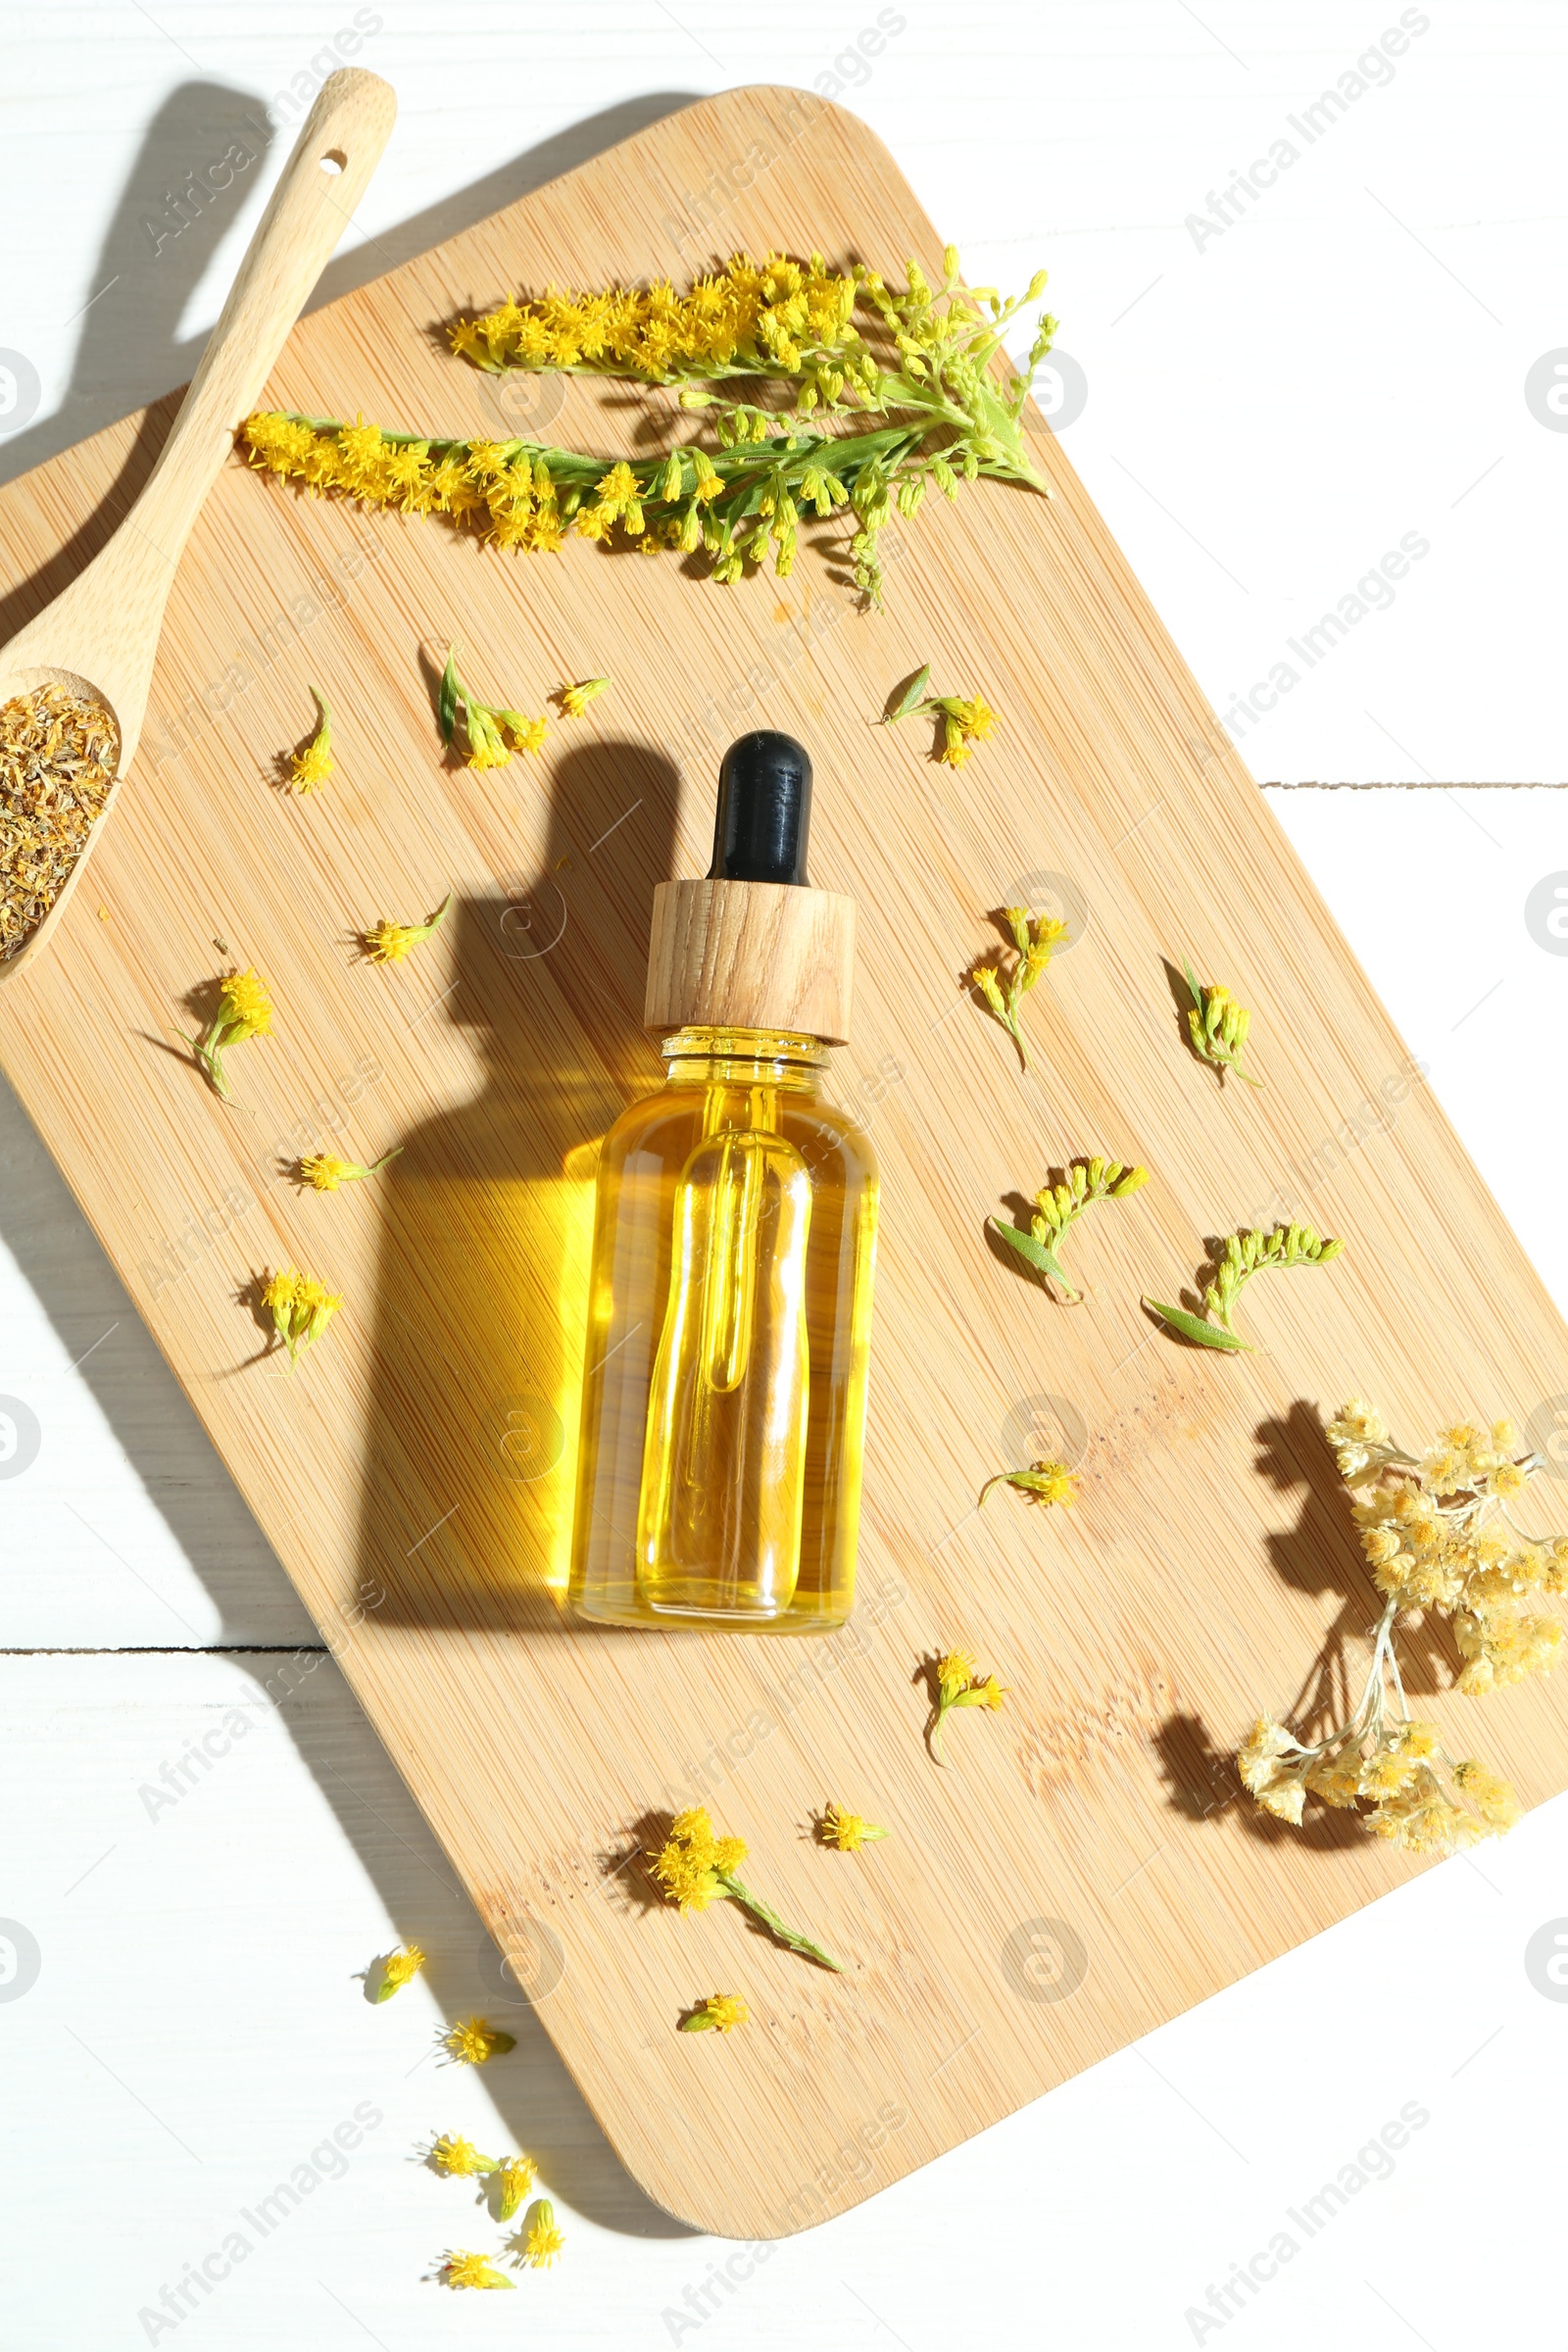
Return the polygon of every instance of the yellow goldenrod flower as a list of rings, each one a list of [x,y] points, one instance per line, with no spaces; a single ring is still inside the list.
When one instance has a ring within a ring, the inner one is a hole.
[[[988,739],[996,729],[996,714],[981,697],[934,696],[927,693],[932,665],[926,662],[883,712],[882,724],[896,723],[908,716],[930,716],[938,722],[938,738],[931,755],[940,763],[959,767],[970,758],[972,743]],[[901,502],[905,514],[912,513],[918,496]]]
[[[982,1503],[994,1487],[1005,1483],[1024,1494],[1028,1499],[1049,1507],[1057,1504],[1070,1507],[1077,1499],[1075,1474],[1064,1464],[1056,1460],[1041,1460],[1029,1468],[997,1474],[985,1482],[979,1498]]]
[[[1189,963],[1184,956],[1182,968],[1193,1003],[1187,1018],[1194,1054],[1217,1068],[1222,1086],[1227,1068],[1253,1088],[1262,1084],[1241,1066],[1240,1057],[1250,1033],[1250,1015],[1222,985],[1201,986]]]
[[[564,686],[560,691],[560,699],[563,710],[566,715],[579,716],[592,702],[607,689],[611,682],[608,677],[596,677]],[[678,467],[678,462],[672,461]]]
[[[433,933],[445,918],[452,903],[450,892],[434,914],[422,923],[407,925],[383,919],[362,936],[368,959],[379,963],[403,961],[415,948]]]
[[[517,2249],[515,2258],[518,2263],[536,2269],[547,2268],[558,2259],[564,2248],[564,2236],[556,2223],[552,2203],[542,2198],[532,2206],[525,2218],[525,2228],[514,2242]]]
[[[514,747],[533,756],[541,749],[548,728],[545,717],[529,718],[510,708],[485,706],[468,691],[456,670],[455,648],[451,648],[441,682],[438,703],[438,716],[443,742],[452,745],[461,716],[467,742],[466,765],[481,770],[507,765],[512,756],[505,737],[512,736]],[[526,516],[515,516],[516,529],[528,528]]]
[[[697,2006],[689,2016],[681,2020],[678,2028],[683,2034],[710,2030],[726,2033],[749,2022],[750,2012],[748,2004],[738,1996],[715,1992]]]
[[[434,2139],[428,2155],[433,2168],[444,2177],[466,2178],[491,2174],[498,2170],[496,2160],[482,2156],[470,2141],[461,2135],[441,2134]]]
[[[822,1818],[820,1832],[822,1842],[845,1852],[857,1851],[868,1842],[885,1838],[888,1834],[886,1830],[858,1815],[844,1810],[835,1803],[829,1803]]]
[[[203,1034],[185,1040],[216,1092],[225,1100],[233,1099],[227,1081],[223,1057],[227,1048],[259,1036],[270,1036],[273,1009],[268,993],[268,984],[254,969],[228,974],[220,980],[219,1009]]]
[[[494,2267],[487,2256],[475,2252],[452,2251],[443,2256],[438,2276],[450,2287],[464,2289],[514,2289],[515,2281],[509,2279]]]
[[[484,2065],[494,2056],[510,2052],[515,2045],[515,2037],[500,2030],[491,2029],[485,2019],[475,2016],[454,2025],[439,2038],[455,2062],[473,2065]]]
[[[538,2169],[535,2163],[525,2155],[502,2159],[495,2172],[496,2214],[499,2221],[506,2222],[514,2218],[538,2179]]]
[[[1056,1283],[1069,1302],[1077,1302],[1081,1297],[1066,1276],[1058,1255],[1068,1229],[1090,1206],[1106,1200],[1121,1200],[1132,1197],[1148,1182],[1149,1170],[1097,1155],[1074,1163],[1036,1194],[1028,1231],[991,1218],[990,1228],[1035,1270]],[[1016,1485],[1050,1470],[1060,1474],[1049,1491],[1034,1489],[1046,1502],[1073,1501],[1072,1492],[1060,1488],[1060,1480],[1071,1476],[1061,1464],[1039,1465],[1035,1473],[1002,1474]]]
[[[935,1695],[928,1737],[934,1760],[940,1764],[946,1762],[941,1751],[941,1736],[947,1715],[956,1708],[979,1706],[994,1712],[1002,1708],[1005,1692],[993,1673],[979,1678],[973,1656],[965,1651],[941,1654],[934,1669]]]
[[[330,752],[330,714],[327,704],[318,688],[313,685],[309,688],[319,709],[319,724],[313,738],[304,751],[292,758],[292,788],[303,795],[334,773],[335,764]]]
[[[1201,1316],[1146,1296],[1142,1303],[1182,1339],[1228,1351],[1252,1351],[1250,1344],[1236,1335],[1230,1318],[1243,1286],[1258,1271],[1330,1264],[1344,1252],[1343,1240],[1320,1238],[1313,1228],[1295,1223],[1266,1233],[1246,1229],[1228,1238],[1218,1252],[1214,1277],[1203,1288]]]
[[[1007,1030],[1017,1048],[1023,1068],[1030,1067],[1019,1016],[1022,1001],[1048,969],[1055,949],[1068,938],[1068,924],[1055,918],[1033,915],[1027,908],[1009,907],[1003,914],[1014,944],[1015,956],[1010,972],[1001,966],[979,965],[968,974],[969,980],[979,990],[989,1012]]]
[[[295,1367],[300,1348],[316,1342],[343,1301],[314,1278],[291,1268],[267,1275],[262,1286],[262,1299],[271,1316],[274,1332],[288,1350],[290,1371]]]
[[[424,1950],[416,1943],[401,1947],[383,1956],[373,1963],[369,1978],[373,1985],[372,1999],[378,2003],[388,2000],[423,1969],[426,1957]]]
[[[365,1164],[348,1162],[329,1154],[309,1154],[298,1162],[300,1180],[318,1193],[337,1192],[344,1182],[363,1180],[377,1173],[404,1149],[400,1146],[391,1149],[374,1163]]]
[[[514,442],[464,442],[352,422],[257,413],[240,434],[254,466],[302,481],[306,489],[444,514],[508,549],[558,550],[566,531],[602,542],[617,532],[649,549],[690,546],[690,511],[711,504],[722,517],[711,574],[726,582],[770,554],[780,577],[791,571],[799,506],[852,517],[856,583],[868,603],[880,600],[879,535],[893,513],[913,515],[932,482],[950,499],[983,473],[1054,495],[1023,439],[1022,413],[1031,372],[1050,346],[1056,321],[1041,317],[1032,349],[1004,389],[989,367],[1021,304],[964,287],[955,272],[935,289],[912,268],[902,294],[864,267],[839,276],[820,259],[737,257],[680,296],[667,284],[515,298],[448,328],[453,349],[477,368],[601,373],[678,386],[683,407],[712,410],[718,447],[711,455],[685,444],[640,461]],[[797,406],[792,417],[745,403],[715,404],[706,385],[750,374],[787,387]],[[956,698],[955,764],[984,730],[977,698]],[[1039,300],[1039,272],[1024,302]]]
[[[675,1815],[663,1845],[649,1855],[651,1874],[666,1897],[682,1914],[704,1911],[714,1899],[734,1899],[764,1925],[780,1943],[840,1974],[842,1966],[814,1942],[787,1927],[777,1914],[734,1876],[749,1851],[742,1838],[716,1835],[706,1807],[694,1807]]]

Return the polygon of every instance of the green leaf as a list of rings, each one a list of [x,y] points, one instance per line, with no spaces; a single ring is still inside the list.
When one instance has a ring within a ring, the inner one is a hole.
[[[451,745],[455,732],[461,690],[455,663],[455,649],[451,647],[439,689],[438,715],[443,743]]]
[[[1050,1249],[1030,1233],[991,1217],[988,1221],[992,1229],[1034,1268],[1070,1287],[1067,1277]]]
[[[1193,1000],[1194,1007],[1201,1019],[1203,1012],[1203,1002],[1200,987],[1185,955],[1182,960],[1183,973]]]
[[[1250,1345],[1216,1325],[1179,1308],[1145,1296],[1143,1304],[1158,1316],[1178,1335],[1196,1344],[1229,1351],[1255,1352]]]
[[[926,697],[930,681],[931,666],[928,662],[906,682],[897,702],[891,700],[884,713],[882,723],[893,723],[912,713]]]

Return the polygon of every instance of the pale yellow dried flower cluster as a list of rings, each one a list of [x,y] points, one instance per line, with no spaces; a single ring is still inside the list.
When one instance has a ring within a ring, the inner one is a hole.
[[[1473,1695],[1550,1668],[1563,1644],[1561,1625],[1530,1608],[1531,1594],[1568,1592],[1568,1537],[1533,1537],[1514,1527],[1507,1510],[1542,1465],[1536,1454],[1514,1458],[1515,1433],[1507,1421],[1452,1427],[1420,1458],[1392,1443],[1382,1418],[1360,1398],[1352,1398],[1327,1427],[1342,1476],[1358,1493],[1353,1508],[1373,1579],[1386,1597],[1362,1698],[1348,1721],[1314,1742],[1303,1742],[1273,1718],[1260,1718],[1237,1758],[1242,1782],[1268,1813],[1298,1826],[1309,1792],[1335,1808],[1357,1810],[1365,1803],[1373,1833],[1411,1851],[1450,1853],[1513,1827],[1522,1809],[1509,1785],[1474,1759],[1453,1759],[1445,1752],[1437,1726],[1409,1717],[1395,1649],[1395,1622],[1402,1610],[1430,1608],[1451,1620],[1463,1660],[1457,1689]]]

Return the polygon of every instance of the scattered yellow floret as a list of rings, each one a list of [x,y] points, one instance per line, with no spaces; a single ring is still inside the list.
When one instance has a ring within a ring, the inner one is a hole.
[[[858,1815],[844,1810],[835,1803],[830,1803],[825,1810],[820,1827],[821,1841],[846,1852],[855,1852],[868,1842],[885,1838],[888,1834],[886,1830]]]
[[[491,2029],[483,2018],[475,2016],[456,2024],[441,2036],[442,2044],[456,2062],[474,2065],[486,2064],[492,2057],[509,2052],[515,2046],[515,2036],[499,2030]]]
[[[690,2033],[711,2030],[727,2033],[747,2023],[750,2017],[749,2005],[738,1996],[715,1992],[699,2004],[689,2016],[681,2020],[678,2031]]]
[[[564,2236],[556,2223],[552,2203],[542,2198],[530,2208],[517,2258],[520,2263],[536,2269],[547,2268],[558,2259],[564,2248]]]
[[[404,1149],[400,1146],[393,1148],[374,1163],[366,1164],[349,1162],[330,1154],[313,1154],[305,1156],[298,1164],[301,1181],[318,1193],[337,1192],[345,1182],[363,1180],[377,1173]]]
[[[373,1964],[374,2001],[378,2003],[388,2000],[424,1968],[426,1956],[422,1948],[416,1943],[401,1947],[382,1957]]]
[[[292,788],[303,795],[332,775],[336,766],[330,751],[330,714],[327,704],[318,688],[313,685],[310,690],[318,707],[320,715],[318,730],[306,749],[292,759]]]
[[[262,1300],[271,1315],[274,1332],[288,1349],[291,1371],[297,1361],[300,1348],[317,1341],[343,1302],[341,1296],[333,1294],[314,1278],[291,1268],[267,1275],[262,1288]]]
[[[450,892],[436,912],[422,923],[407,925],[383,919],[362,936],[368,959],[378,963],[399,962],[405,959],[414,948],[430,936],[445,918],[452,903]]]
[[[595,677],[561,687],[559,697],[564,713],[573,717],[581,715],[585,709],[607,689],[612,681],[607,677]]]
[[[461,2289],[514,2289],[515,2281],[509,2279],[493,2266],[488,2257],[475,2252],[454,2251],[443,2256],[438,2275],[445,2285]]]

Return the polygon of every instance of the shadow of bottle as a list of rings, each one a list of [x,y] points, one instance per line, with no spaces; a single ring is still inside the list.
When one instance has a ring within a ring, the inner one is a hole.
[[[438,1011],[474,1041],[483,1068],[479,1092],[414,1129],[386,1172],[360,1554],[360,1588],[379,1624],[540,1630],[561,1622],[568,1575],[597,1145],[627,1100],[659,1083],[660,1064],[641,1027],[653,885],[668,871],[678,779],[668,761],[637,745],[610,742],[571,752],[555,775],[548,845],[538,871],[513,891],[464,900],[454,909],[457,977]]]

